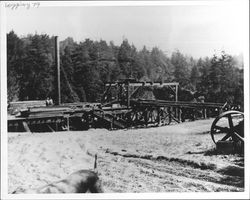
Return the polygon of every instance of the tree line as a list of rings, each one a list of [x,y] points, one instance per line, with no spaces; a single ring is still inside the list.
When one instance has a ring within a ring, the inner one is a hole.
[[[88,39],[77,43],[69,37],[60,43],[61,86],[61,92],[62,102],[76,102],[80,101],[99,102],[103,93],[104,83],[108,81],[116,81],[120,79],[128,78],[132,77],[140,81],[180,82],[180,91],[188,91],[205,96],[205,101],[210,102],[218,102],[222,103],[226,102],[243,105],[243,63],[240,56],[233,56],[223,52],[210,58],[209,57],[196,59],[190,56],[186,56],[177,50],[167,56],[160,48],[155,47],[150,50],[144,46],[140,51],[125,38],[119,47],[112,42],[107,43],[105,40],[95,41]],[[12,30],[7,35],[7,77],[8,101],[44,99],[48,96],[55,97],[55,69],[54,37],[46,34],[37,34],[20,37]],[[184,95],[180,95],[180,100],[186,100]],[[165,95],[160,95],[163,99]]]

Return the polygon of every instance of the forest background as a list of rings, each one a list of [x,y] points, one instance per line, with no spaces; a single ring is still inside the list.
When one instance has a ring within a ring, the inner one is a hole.
[[[112,42],[107,43],[105,40],[95,41],[88,39],[78,43],[69,37],[60,42],[61,87],[61,93],[62,103],[73,102],[100,102],[104,89],[104,83],[132,77],[139,81],[168,82],[179,82],[179,101],[191,101],[193,98],[201,95],[205,97],[206,102],[230,103],[239,105],[243,108],[244,103],[243,82],[243,55],[230,55],[223,51],[218,55],[197,59],[190,56],[184,55],[178,50],[168,54],[157,47],[155,47],[150,50],[145,46],[139,50],[125,38],[119,47]],[[14,31],[10,31],[7,35],[7,89],[8,102],[15,101],[45,99],[50,96],[54,99],[56,95],[55,86],[55,65],[54,36],[50,36],[46,34],[38,34],[19,37]],[[166,89],[162,89],[154,91],[158,99],[171,100]]]

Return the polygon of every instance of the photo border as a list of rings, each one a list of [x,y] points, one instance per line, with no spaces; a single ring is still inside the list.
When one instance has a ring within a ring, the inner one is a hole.
[[[190,192],[176,193],[172,192],[164,193],[115,193],[93,194],[57,194],[59,195],[51,194],[20,194],[16,195],[7,193],[8,191],[8,154],[7,143],[8,141],[7,130],[7,72],[6,33],[6,10],[5,6],[8,2],[1,2],[1,44],[1,119],[1,198],[4,199],[84,199],[159,199],[204,199],[243,199],[249,199],[249,157],[250,147],[249,140],[250,134],[245,134],[245,177],[245,192]],[[245,27],[244,34],[244,67],[244,105],[245,129],[245,133],[249,133],[249,0],[240,0],[228,1],[224,0],[220,1],[207,1],[197,0],[195,1],[70,1],[72,2],[64,1],[53,1],[49,2],[37,1],[35,2],[40,2],[40,6],[46,7],[67,6],[65,7],[80,6],[162,6],[183,5],[187,6],[198,5],[212,5],[239,4],[239,1],[242,6],[242,11],[244,14],[244,23]]]

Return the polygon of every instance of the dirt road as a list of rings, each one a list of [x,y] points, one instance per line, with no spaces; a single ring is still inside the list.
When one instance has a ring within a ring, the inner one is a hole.
[[[20,186],[26,188],[35,188],[43,185],[63,178],[74,171],[85,168],[93,168],[93,154],[98,153],[98,171],[103,183],[105,192],[193,192],[204,191],[208,192],[217,191],[244,191],[244,157],[237,155],[218,155],[214,149],[214,145],[211,139],[209,132],[210,127],[213,120],[211,119],[155,128],[108,131],[104,129],[90,129],[89,131],[73,132],[23,134],[9,133],[8,158],[9,192]]]

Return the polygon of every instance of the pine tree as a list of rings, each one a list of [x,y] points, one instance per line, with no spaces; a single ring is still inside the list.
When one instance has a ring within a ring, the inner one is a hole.
[[[12,30],[11,32],[7,34],[7,91],[8,101],[15,101],[19,100],[20,86],[20,77],[22,72],[22,68],[24,64],[23,59],[25,55],[24,46],[24,44],[21,39],[19,39],[17,35]]]
[[[135,47],[133,47],[127,42],[129,41],[125,39],[122,43],[119,49],[118,58],[119,65],[122,73],[124,76],[124,78],[128,78],[132,76],[133,71],[133,67],[135,59],[134,60],[136,51]]]
[[[61,77],[62,81],[61,82],[62,87],[61,88],[62,92],[61,93],[62,102],[77,102],[80,100],[78,96],[75,91],[75,88],[73,84],[74,65],[72,60],[71,57],[71,50],[67,45],[64,50],[64,54],[62,55],[61,56]]]
[[[190,83],[189,80],[189,73],[187,67],[187,62],[185,57],[178,51],[174,52],[173,51],[171,58],[171,62],[173,65],[175,69],[174,71],[175,81],[179,82],[181,87],[188,87],[186,86]]]
[[[53,57],[51,47],[51,40],[48,35],[36,35],[27,37],[28,43],[25,48],[26,52],[26,56],[24,59],[24,64],[22,70],[22,74],[20,78],[20,99],[22,100],[27,99],[31,100],[38,99],[45,99],[49,95],[53,94],[54,85],[54,81],[53,72],[54,68]]]

